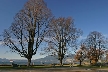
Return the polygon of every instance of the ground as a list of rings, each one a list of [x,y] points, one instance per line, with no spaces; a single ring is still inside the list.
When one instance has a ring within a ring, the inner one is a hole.
[[[74,68],[49,68],[35,69],[16,69],[4,70],[5,69],[1,70],[0,71],[1,72],[108,72],[108,68],[100,69],[102,68],[95,69],[91,68],[93,69],[89,69],[76,67]]]

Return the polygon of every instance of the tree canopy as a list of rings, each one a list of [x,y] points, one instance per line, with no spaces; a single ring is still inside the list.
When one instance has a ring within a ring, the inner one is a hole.
[[[20,54],[21,57],[24,57],[28,59],[28,66],[30,65],[32,56],[36,54],[37,50],[41,44],[43,40],[47,30],[48,26],[48,24],[52,15],[50,11],[47,7],[44,1],[42,0],[28,0],[28,1],[24,6],[24,8],[17,13],[14,18],[14,20],[10,27],[9,28],[9,29],[4,30],[3,35],[3,40],[4,44],[10,48],[12,52],[16,52],[16,53]]]

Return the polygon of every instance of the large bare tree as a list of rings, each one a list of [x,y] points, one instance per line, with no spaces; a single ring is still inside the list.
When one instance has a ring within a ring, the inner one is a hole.
[[[23,9],[18,12],[14,18],[14,22],[12,24],[9,28],[9,29],[4,30],[3,35],[3,39],[4,45],[8,46],[11,50],[13,52],[17,53],[22,57],[24,57],[28,59],[28,65],[29,67],[31,62],[32,56],[36,54],[37,50],[41,44],[47,31],[49,20],[50,22],[51,13],[49,9],[47,7],[44,1],[42,0],[28,0],[28,2],[24,5]]]
[[[73,46],[71,45],[73,44],[74,45],[77,39],[78,37],[79,39],[79,37],[82,33],[83,32],[79,29],[75,28],[74,24],[74,20],[72,18],[68,17],[69,18],[60,17],[58,18],[53,18],[49,26],[49,31],[47,35],[48,39],[44,40],[48,42],[48,47],[45,48],[45,51],[51,55],[58,55],[58,60],[60,61],[60,65],[62,65],[62,60],[66,57],[64,57],[67,52],[69,49],[69,45]]]

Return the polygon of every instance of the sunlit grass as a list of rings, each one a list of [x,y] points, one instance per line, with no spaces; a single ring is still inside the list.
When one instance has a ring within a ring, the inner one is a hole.
[[[64,66],[57,65],[53,66],[55,65],[39,65],[35,66],[37,65],[33,66],[29,66],[31,67],[23,66],[23,65],[18,67],[6,66],[0,66],[0,71],[2,69],[6,70],[13,69],[37,69],[44,68],[42,69],[47,68],[63,68],[61,67],[65,68],[69,68],[71,66],[69,65],[62,65]],[[85,68],[89,69],[88,68],[96,69],[101,67],[99,66],[87,66],[81,65],[83,66],[76,65],[78,66],[74,66],[72,67],[84,68],[87,69]],[[102,69],[107,68],[108,68],[107,66],[101,66]]]
[[[45,68],[51,68],[53,66],[29,66],[31,67],[23,66],[14,67],[10,66],[0,66],[0,69],[32,69]]]

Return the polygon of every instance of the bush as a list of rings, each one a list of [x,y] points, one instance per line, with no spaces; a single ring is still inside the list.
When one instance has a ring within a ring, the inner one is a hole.
[[[98,62],[92,65],[93,66],[103,66],[105,64],[101,63]]]

